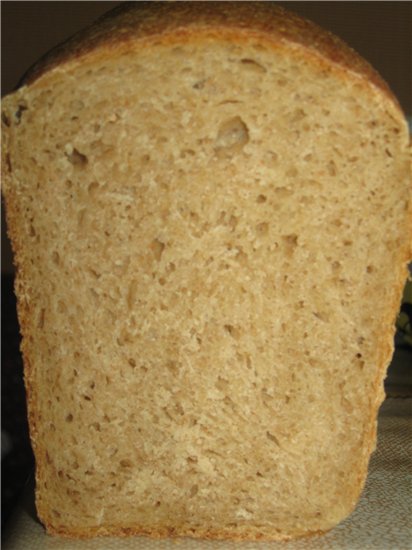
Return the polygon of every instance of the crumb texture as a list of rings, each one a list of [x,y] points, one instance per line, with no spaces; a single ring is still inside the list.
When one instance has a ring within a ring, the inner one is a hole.
[[[37,460],[38,508],[50,530],[72,533],[131,531],[283,538],[329,529],[351,512],[361,490],[374,437],[376,409],[382,398],[382,369],[390,357],[393,322],[408,251],[410,183],[406,129],[357,79],[344,79],[287,50],[207,39],[173,46],[159,45],[56,71],[6,100],[3,116],[7,145],[5,189],[12,238],[20,271],[17,286],[23,334],[33,442]]]

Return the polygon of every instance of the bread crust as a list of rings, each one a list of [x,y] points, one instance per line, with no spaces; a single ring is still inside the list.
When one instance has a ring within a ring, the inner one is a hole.
[[[399,104],[387,85],[375,70],[353,50],[333,35],[281,8],[265,2],[241,2],[233,9],[230,2],[140,2],[123,5],[101,18],[93,25],[50,52],[27,73],[21,82],[21,86],[30,86],[56,68],[64,68],[66,63],[81,63],[85,55],[106,56],[112,52],[128,49],[132,43],[144,47],[154,42],[169,44],[178,41],[196,41],[200,35],[243,41],[251,39],[281,46],[297,47],[301,55],[317,59],[317,63],[335,67],[346,78],[350,75],[360,79],[366,86],[372,86],[393,107],[399,119],[403,118]],[[88,538],[96,536],[122,536],[143,535],[155,538],[182,536],[211,539],[254,540],[287,540],[290,536],[260,534],[238,535],[225,531],[204,531],[183,527],[179,531],[163,528],[149,530],[144,528],[102,527],[91,529],[79,529],[56,527],[45,504],[38,500],[37,504],[40,516],[50,534],[73,538]],[[22,347],[25,369],[25,378],[31,439],[38,465],[36,477],[44,470],[42,466],[46,460],[43,451],[37,448],[36,404],[35,385],[29,359],[32,342],[35,338],[35,329],[32,325],[29,303],[23,298],[28,290],[23,265],[17,263],[16,293],[19,297],[18,312],[22,332],[25,337]],[[393,349],[392,342],[394,328],[382,336],[380,343],[380,356],[370,413],[371,433],[365,434],[364,459],[359,474],[359,483],[353,506],[363,488],[370,456],[376,441],[376,418],[378,409],[384,397],[382,383]],[[394,326],[406,274],[406,264],[412,257],[412,207],[409,207],[408,244],[402,252],[402,260],[405,264],[405,271],[393,292],[393,298],[384,321],[386,326]],[[18,202],[11,185],[7,185],[6,201],[8,229],[16,259],[16,252],[23,249],[23,237],[16,225]],[[310,532],[302,536],[319,535],[323,532]],[[7,155],[8,147],[7,140],[2,154]],[[11,175],[6,173],[4,178],[11,181]]]
[[[260,541],[271,542],[292,540],[292,537],[284,536],[269,536],[263,533],[259,533],[255,535],[235,535],[227,531],[201,531],[188,528],[178,532],[172,528],[168,529],[166,528],[150,531],[146,529],[132,528],[115,528],[111,529],[103,529],[99,532],[89,531],[78,531],[75,535],[71,532],[57,530],[47,532],[51,535],[56,535],[63,538],[72,539],[87,539],[97,537],[114,536],[123,538],[135,536],[143,536],[152,539],[162,539],[169,538],[173,539],[186,538],[208,540],[220,540],[244,542],[249,541],[255,542]],[[301,539],[324,535],[327,531],[316,531],[307,533],[294,538]]]
[[[324,60],[346,72],[353,73],[378,89],[400,109],[399,103],[387,84],[373,67],[342,40],[315,24],[271,2],[238,2],[234,10],[231,2],[126,2],[98,19],[94,24],[75,35],[49,52],[27,71],[19,85],[32,84],[46,73],[69,62],[78,60],[86,55],[104,49],[118,49],[129,46],[132,41],[146,43],[161,39],[162,43],[175,39],[186,40],[194,39],[200,32],[209,32],[216,38],[225,37],[229,31],[235,37],[241,38],[245,36],[253,37],[257,40],[264,39],[273,43],[294,45]]]
[[[123,538],[133,536],[144,536],[153,539],[172,538],[174,539],[188,537],[194,539],[214,540],[243,541],[286,541],[294,539],[302,539],[324,535],[327,531],[309,531],[294,537],[280,534],[267,535],[266,533],[261,532],[242,534],[234,534],[229,530],[204,530],[197,528],[195,529],[188,526],[182,526],[180,529],[164,527],[155,529],[150,529],[142,527],[100,527],[92,529],[73,530],[69,530],[63,527],[50,527],[51,524],[45,524],[48,534],[70,539],[87,539],[95,537],[99,537],[114,536]]]

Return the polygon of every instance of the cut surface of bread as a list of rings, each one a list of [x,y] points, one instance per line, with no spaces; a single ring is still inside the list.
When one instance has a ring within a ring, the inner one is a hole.
[[[4,155],[3,189],[18,273],[17,283],[32,442],[36,459],[37,510],[49,533],[71,536],[146,534],[248,539],[286,539],[329,530],[353,510],[362,489],[375,439],[377,410],[383,398],[383,377],[392,352],[393,327],[409,257],[411,228],[409,136],[401,111],[383,85],[356,68],[362,63],[354,57],[353,70],[294,38],[268,33],[257,25],[205,24],[210,7],[198,7],[204,23],[196,26],[196,14],[170,30],[154,7],[134,8],[136,20],[157,21],[162,31],[133,36],[133,25],[114,15],[112,26],[121,37],[93,42],[48,68],[3,101]],[[260,7],[264,19],[288,17],[274,8]],[[192,9],[185,6],[162,7],[170,13]]]

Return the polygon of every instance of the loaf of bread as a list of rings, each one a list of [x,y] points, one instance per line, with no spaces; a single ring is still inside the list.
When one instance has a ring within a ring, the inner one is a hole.
[[[38,514],[49,533],[73,537],[134,534],[241,539],[286,539],[326,532],[351,513],[360,495],[375,442],[377,410],[384,396],[383,381],[392,350],[394,325],[411,251],[411,182],[408,132],[402,111],[386,84],[364,60],[334,36],[270,3],[147,2],[118,9],[52,52],[28,73],[20,88],[3,100],[3,190],[17,270],[16,289],[21,329],[31,437],[36,460],[36,498]]]

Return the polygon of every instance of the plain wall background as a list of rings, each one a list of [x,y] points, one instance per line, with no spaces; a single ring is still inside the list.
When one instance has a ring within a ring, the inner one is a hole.
[[[310,19],[339,36],[362,55],[380,72],[397,96],[406,114],[412,117],[412,3],[408,1],[339,1],[297,2],[291,1],[278,3]],[[54,46],[86,26],[103,13],[123,2],[81,1],[74,2],[70,1],[59,2],[53,1],[1,1],[2,27],[2,96],[12,91],[23,74],[36,60]],[[13,269],[11,251],[6,235],[4,219],[2,208],[2,272],[11,273]]]

